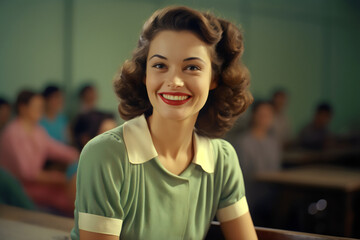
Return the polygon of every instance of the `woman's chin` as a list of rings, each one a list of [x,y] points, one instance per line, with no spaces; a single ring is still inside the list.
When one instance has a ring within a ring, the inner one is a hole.
[[[189,119],[196,118],[198,114],[199,113],[190,113],[188,112],[184,109],[173,109],[175,110],[170,110],[160,111],[156,113],[159,114],[161,118],[168,120],[177,121],[183,121]]]

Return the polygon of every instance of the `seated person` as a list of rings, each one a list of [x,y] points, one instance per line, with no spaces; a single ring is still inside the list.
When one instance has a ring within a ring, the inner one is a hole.
[[[299,137],[299,143],[301,147],[308,149],[316,150],[320,150],[325,148],[331,144],[331,135],[328,129],[328,126],[331,120],[333,112],[332,107],[327,103],[321,103],[317,107],[312,121],[301,130]]]
[[[239,136],[235,147],[239,156],[240,165],[243,171],[244,180],[247,187],[246,192],[247,198],[249,202],[249,207],[256,225],[270,227],[269,224],[272,212],[271,212],[274,202],[275,193],[273,188],[261,183],[258,183],[255,178],[256,174],[262,172],[279,170],[281,166],[281,146],[277,138],[269,133],[273,123],[274,113],[273,105],[269,102],[263,101],[259,101],[254,104],[252,110],[250,124],[250,129],[242,135]]]
[[[80,106],[80,113],[85,113],[89,111],[93,110],[96,108],[97,98],[97,91],[95,85],[90,84],[86,84],[81,88],[79,92]]]
[[[43,118],[40,120],[40,124],[47,132],[54,139],[63,143],[68,143],[67,128],[68,123],[65,116],[62,112],[64,103],[63,94],[60,89],[60,88],[54,85],[48,85],[42,93],[45,101],[45,110]]]
[[[278,140],[282,147],[286,147],[290,144],[291,132],[289,120],[286,114],[286,109],[288,102],[288,94],[283,90],[277,90],[273,95],[271,101],[273,105],[274,109],[274,117],[272,126],[271,131]]]
[[[51,138],[39,124],[41,118],[43,113],[43,100],[42,96],[31,91],[24,90],[18,96],[16,102],[16,109],[17,115],[15,119],[7,125],[0,138],[0,165],[16,177],[23,185],[27,193],[35,203],[42,207],[55,209],[64,212],[70,212],[73,207],[73,203],[69,202],[66,192],[66,179],[64,173],[57,171],[44,171],[43,167],[46,161],[50,159],[56,161],[70,163],[78,159],[79,153],[75,148],[69,147]]]

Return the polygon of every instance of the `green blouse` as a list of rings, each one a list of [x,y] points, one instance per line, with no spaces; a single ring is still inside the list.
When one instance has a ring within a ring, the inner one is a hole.
[[[243,179],[237,156],[232,146],[224,140],[204,138],[194,133],[194,158],[189,166],[179,175],[175,175],[164,168],[158,159],[144,115],[130,121],[91,140],[85,147],[80,156],[77,178],[77,189],[75,207],[75,225],[71,233],[71,239],[79,239],[79,229],[93,232],[120,236],[120,239],[145,239],[149,240],[170,239],[204,239],[215,214],[220,222],[228,221],[239,217],[248,212]]]

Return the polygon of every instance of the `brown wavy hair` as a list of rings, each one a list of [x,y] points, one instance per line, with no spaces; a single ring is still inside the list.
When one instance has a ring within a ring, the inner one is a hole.
[[[187,7],[166,7],[166,8],[156,11],[144,24],[137,47],[133,53],[132,59],[125,61],[125,62],[114,80],[114,88],[116,93],[120,100],[119,109],[120,114],[123,119],[128,120],[145,113],[146,116],[150,116],[153,110],[147,95],[146,87],[143,81],[146,74],[146,64],[150,43],[159,32],[165,30],[181,31],[185,30],[193,33],[200,39],[211,47],[212,76],[213,80],[217,82],[217,87],[209,92],[208,100],[200,111],[195,126],[196,132],[201,135],[213,138],[223,136],[232,126],[239,115],[246,110],[253,100],[252,96],[248,90],[250,76],[248,71],[241,59],[244,49],[242,32],[233,24],[226,20],[218,18],[209,13],[203,13]]]

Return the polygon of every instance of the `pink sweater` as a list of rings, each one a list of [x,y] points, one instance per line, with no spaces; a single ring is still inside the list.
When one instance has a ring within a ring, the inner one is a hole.
[[[5,128],[0,138],[0,165],[9,171],[20,180],[26,181],[30,181],[35,179],[42,169],[46,160],[49,159],[69,163],[73,162],[78,159],[78,151],[74,148],[65,145],[51,138],[41,126],[37,126],[31,133],[27,133],[24,128],[19,119],[15,119]]]

